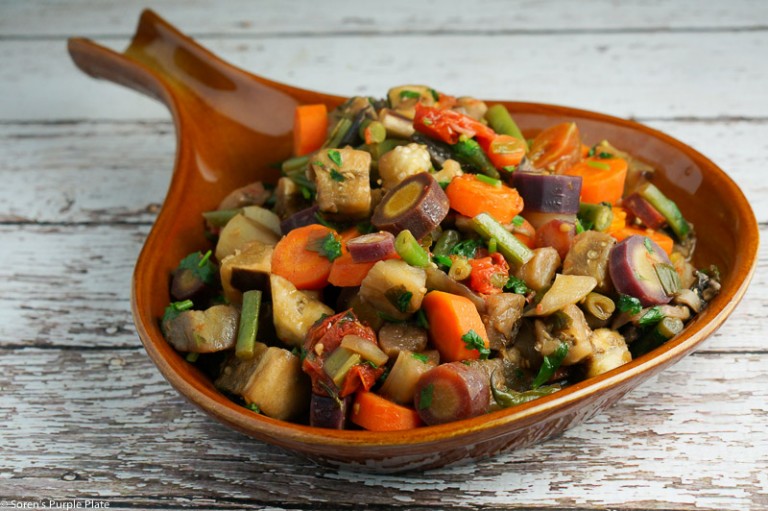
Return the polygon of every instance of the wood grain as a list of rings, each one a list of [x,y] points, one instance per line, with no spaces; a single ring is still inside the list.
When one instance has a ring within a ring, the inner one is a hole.
[[[523,500],[533,508],[606,506],[629,509],[664,501],[668,509],[683,509],[694,502],[699,509],[756,509],[765,504],[765,473],[760,464],[767,445],[762,431],[768,424],[766,354],[695,354],[636,391],[606,413],[545,444],[470,465],[402,476],[382,476],[327,470],[219,426],[181,400],[162,379],[141,350],[32,350],[0,350],[0,386],[7,398],[0,403],[0,449],[0,496],[7,498],[34,497],[66,498],[101,497],[118,505],[128,495],[135,495],[130,504],[142,507],[212,507],[211,501],[196,502],[196,498],[221,499],[220,506],[241,507],[250,499],[277,503],[292,509],[317,505],[324,509],[359,508],[359,502],[399,504],[412,509],[448,506],[464,509],[512,508]],[[345,495],[354,487],[353,500]]]
[[[162,378],[139,346],[129,311],[131,269],[171,179],[176,137],[163,106],[111,84],[90,80],[74,68],[66,53],[65,38],[85,34],[120,50],[126,46],[144,2],[73,0],[65,2],[0,2],[0,269],[0,501],[95,498],[115,509],[389,509],[412,510],[569,509],[768,510],[768,363],[764,329],[768,318],[768,247],[761,247],[754,282],[732,317],[693,355],[645,384],[603,414],[547,443],[477,463],[418,474],[382,476],[326,469],[222,427],[181,399]],[[162,0],[152,5],[162,15],[235,64],[277,80],[333,93],[379,95],[396,82],[425,82],[454,93],[564,104],[638,119],[700,150],[730,174],[750,199],[765,237],[768,233],[768,186],[763,172],[768,152],[768,65],[768,3],[759,0],[703,1],[485,1],[470,9],[460,3],[390,1],[384,7],[364,2],[231,1],[224,7],[204,1]]]
[[[655,118],[685,117],[710,118],[768,118],[768,99],[756,84],[768,82],[768,68],[761,57],[768,53],[768,31],[727,31],[694,36],[689,33],[658,33],[651,37],[619,32],[538,35],[525,33],[482,36],[455,34],[385,36],[352,35],[348,36],[320,35],[314,37],[290,36],[264,39],[199,37],[200,42],[233,64],[271,79],[319,91],[347,95],[380,95],[394,83],[427,83],[455,95],[471,94],[479,97],[562,104],[624,117]],[[0,43],[0,60],[12,63],[0,69],[0,97],[13,98],[0,111],[0,120],[104,119],[167,119],[167,113],[157,104],[134,93],[90,79],[78,72],[66,56],[64,38],[51,40],[7,40]],[[55,75],[57,85],[40,96],[37,84],[43,83]],[[105,40],[107,45],[122,50],[128,41]]]
[[[752,30],[764,28],[768,10],[761,0],[734,0],[724,4],[686,0],[671,3],[658,0],[619,3],[609,0],[574,3],[567,0],[545,0],[529,4],[521,1],[487,0],[475,4],[479,8],[451,8],[436,0],[423,1],[391,0],[384,6],[367,2],[350,2],[337,9],[327,4],[297,0],[263,0],[257,3],[241,0],[227,1],[227,9],[213,10],[211,3],[202,1],[158,0],[151,5],[160,15],[194,35],[281,37],[288,34],[311,36],[318,34],[383,34],[453,32],[514,32],[525,31],[549,33],[556,31],[633,31],[644,32],[675,31]],[[4,15],[0,20],[0,31],[5,37],[34,38],[79,35],[125,37],[134,33],[135,17],[126,13],[139,13],[148,4],[139,0],[108,2],[96,0],[73,0],[64,4],[32,2],[10,2],[4,5]]]

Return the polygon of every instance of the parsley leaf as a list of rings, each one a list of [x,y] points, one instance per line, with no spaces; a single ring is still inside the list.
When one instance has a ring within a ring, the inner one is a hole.
[[[545,356],[541,367],[536,377],[531,385],[532,389],[536,389],[545,383],[550,380],[560,366],[567,355],[569,350],[568,344],[564,342],[561,342],[557,349],[552,354]]]
[[[256,413],[261,413],[260,407],[255,403],[251,403],[247,405],[244,407]]]
[[[307,245],[306,249],[316,252],[325,257],[330,261],[333,261],[342,255],[342,246],[340,241],[336,236],[334,232],[329,232],[328,234],[311,241]]]
[[[399,94],[400,99],[419,99],[421,96],[420,92],[409,90],[402,90]]]
[[[610,153],[603,151],[598,154],[598,155],[599,158],[604,159],[608,159],[613,158],[613,155]]]
[[[642,306],[641,302],[637,298],[627,295],[621,294],[617,302],[617,307],[620,312],[625,312],[633,315],[638,313],[642,310]]]
[[[460,242],[455,245],[451,251],[451,254],[458,255],[468,258],[474,258],[477,250],[483,246],[483,242],[479,240],[472,239],[468,239]]]
[[[396,302],[396,306],[399,311],[404,313],[408,311],[411,301],[413,293],[409,291],[405,291],[398,296]]]
[[[474,330],[470,329],[468,332],[461,337],[462,340],[465,344],[466,349],[471,350],[478,350],[481,359],[487,359],[490,354],[490,349],[486,347],[484,341]]]
[[[422,410],[430,407],[432,403],[434,391],[434,383],[430,383],[421,389],[419,396],[419,402],[418,409]]]
[[[530,291],[524,281],[514,276],[510,276],[507,282],[504,286],[504,290],[512,291],[513,293],[525,295]]]
[[[442,255],[433,255],[432,260],[439,265],[444,266],[450,268],[452,265],[452,261],[448,256]]]
[[[419,309],[416,314],[416,318],[417,324],[426,330],[429,330],[430,325],[429,324],[426,314],[423,309]]]
[[[339,151],[334,149],[330,149],[327,154],[328,154],[329,159],[335,164],[340,167],[342,166],[342,157]]]
[[[193,252],[182,259],[179,264],[178,270],[185,270],[190,272],[207,286],[215,286],[217,282],[218,270],[215,264],[210,261],[211,253],[210,250],[204,255],[199,252]]]
[[[435,102],[439,102],[440,98],[439,93],[435,90],[430,88],[429,91],[432,97]]]
[[[638,326],[646,326],[656,324],[664,318],[662,311],[658,306],[654,306],[647,310],[645,314],[638,320]]]
[[[330,176],[332,180],[339,182],[344,182],[346,179],[344,175],[336,169],[331,169],[330,172]]]

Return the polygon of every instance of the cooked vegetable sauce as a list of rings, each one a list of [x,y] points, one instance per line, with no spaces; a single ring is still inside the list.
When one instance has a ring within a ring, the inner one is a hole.
[[[353,98],[329,114],[323,105],[305,105],[295,110],[294,157],[283,163],[283,176],[275,186],[257,182],[232,192],[203,221],[216,248],[186,256],[173,274],[170,290],[173,299],[161,322],[166,339],[190,361],[209,371],[217,387],[257,413],[320,427],[398,430],[459,420],[524,403],[555,392],[572,383],[610,371],[655,348],[681,332],[685,322],[703,309],[719,289],[716,270],[699,271],[690,264],[696,233],[677,206],[653,184],[653,169],[607,141],[586,147],[575,123],[557,124],[526,140],[507,108],[468,97],[451,97],[425,86],[407,85],[390,89],[386,99]]]

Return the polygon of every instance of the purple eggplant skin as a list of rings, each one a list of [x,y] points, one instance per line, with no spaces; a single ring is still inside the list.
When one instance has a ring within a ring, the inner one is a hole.
[[[392,233],[385,231],[380,231],[375,233],[364,234],[351,239],[347,242],[346,246],[352,258],[356,262],[371,262],[380,260],[395,252],[395,238]]]
[[[659,229],[666,223],[666,219],[659,211],[637,192],[635,192],[622,200],[622,207],[643,222],[643,224],[652,229]]]
[[[532,211],[546,213],[573,214],[578,213],[582,180],[581,176],[572,176],[524,172],[514,172],[511,178],[511,183],[523,199],[526,211]]]
[[[417,382],[414,397],[414,405],[421,419],[428,425],[441,424],[473,417],[487,413],[490,406],[490,384],[488,375],[477,365],[468,365],[461,361],[442,364],[431,369],[422,375]]]
[[[656,243],[646,236],[638,235],[633,235],[618,243],[612,248],[609,257],[609,273],[614,286],[618,293],[636,297],[644,307],[669,303],[672,297],[667,295],[656,272],[655,264],[671,264],[669,257]]]
[[[315,204],[315,205],[297,212],[280,222],[280,228],[283,235],[285,235],[292,230],[301,227],[312,224],[319,224],[320,222],[317,217],[319,210],[319,206]]]
[[[352,395],[339,399],[312,393],[310,404],[310,426],[332,429],[345,429],[348,414],[352,401]]]

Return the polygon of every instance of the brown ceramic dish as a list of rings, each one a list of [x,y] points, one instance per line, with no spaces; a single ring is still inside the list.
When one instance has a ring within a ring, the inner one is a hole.
[[[283,422],[255,414],[225,398],[195,366],[186,362],[163,338],[157,322],[169,300],[167,281],[170,272],[184,255],[206,246],[199,213],[214,208],[228,191],[257,179],[277,179],[269,165],[290,156],[292,112],[296,104],[324,102],[333,107],[344,99],[295,88],[243,72],[217,58],[150,11],[143,12],[133,43],[121,54],[84,39],[69,40],[69,51],[76,64],[92,77],[109,79],[157,98],[168,106],[175,120],[178,142],[175,170],[165,203],[137,261],[133,280],[132,307],[138,333],[151,359],[177,391],[216,419],[251,436],[326,463],[383,472],[427,468],[489,456],[546,439],[599,413],[645,380],[684,357],[718,329],[743,296],[755,268],[759,234],[755,218],[742,192],[722,170],[690,147],[662,133],[633,122],[586,111],[540,104],[504,102],[529,134],[560,121],[575,120],[588,143],[605,138],[658,168],[656,183],[677,202],[699,231],[696,265],[717,264],[722,274],[722,292],[674,340],[622,367],[574,385],[555,394],[518,407],[459,422],[396,433],[327,430]]]

